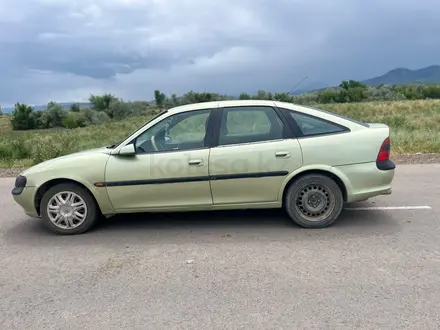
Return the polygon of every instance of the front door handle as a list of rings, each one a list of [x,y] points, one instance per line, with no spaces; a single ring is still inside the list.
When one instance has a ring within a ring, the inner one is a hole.
[[[196,166],[200,166],[204,164],[203,160],[201,159],[197,159],[193,160],[189,160],[189,165]]]
[[[286,151],[279,151],[275,153],[275,156],[279,158],[290,158],[290,152]]]

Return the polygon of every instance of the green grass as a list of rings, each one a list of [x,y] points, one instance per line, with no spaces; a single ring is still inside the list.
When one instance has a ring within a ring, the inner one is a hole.
[[[343,104],[322,105],[321,108],[365,122],[376,122],[387,124],[391,129],[392,152],[395,154],[418,153],[440,153],[440,100],[417,100],[415,101],[378,102]]]
[[[120,121],[69,130],[61,129],[26,131],[17,132],[11,130],[8,116],[0,116],[0,167],[27,167],[45,160],[74,152],[111,144],[124,138],[148,120],[150,116],[132,118]],[[440,100],[418,100],[416,101],[382,102],[319,105],[318,107],[365,122],[380,122],[391,126],[392,152],[396,154],[423,152],[440,152]],[[244,132],[247,127],[243,127]]]
[[[84,128],[68,129],[35,130],[31,131],[15,131],[3,132],[0,136],[0,167],[27,167],[48,159],[78,151],[108,145],[124,138],[135,130],[142,124],[148,120],[150,116],[132,118],[122,121],[90,126]]]

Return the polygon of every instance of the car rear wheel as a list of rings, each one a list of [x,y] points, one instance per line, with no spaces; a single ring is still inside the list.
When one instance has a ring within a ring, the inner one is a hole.
[[[95,225],[99,218],[98,208],[92,196],[87,190],[76,184],[67,183],[57,185],[49,189],[43,196],[40,207],[41,217],[45,225],[54,233],[64,235],[72,235],[84,233],[89,230]]]
[[[336,182],[327,176],[319,174],[310,174],[301,177],[292,183],[288,188],[285,201],[285,207],[286,211],[294,223],[305,228],[324,228],[334,223],[342,210],[343,204],[343,197],[341,189]]]

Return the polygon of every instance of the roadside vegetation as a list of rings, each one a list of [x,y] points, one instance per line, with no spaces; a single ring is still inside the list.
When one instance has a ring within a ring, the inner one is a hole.
[[[162,109],[184,104],[209,101],[231,99],[230,97],[213,93],[201,93],[189,92],[180,97],[175,95],[167,96],[156,89],[154,93],[155,99],[151,102],[126,102],[110,94],[90,97],[90,107],[85,109],[73,104],[68,110],[56,103],[50,102],[45,110],[35,111],[31,106],[17,103],[12,115],[0,115],[0,167],[27,167],[52,158],[74,152],[112,144],[125,137]],[[392,150],[393,154],[440,152],[440,86],[421,85],[417,86],[366,86],[354,81],[342,82],[338,88],[294,96],[283,94],[276,94],[260,91],[255,95],[241,94],[238,99],[272,99],[318,107],[365,122],[380,122],[389,125],[392,131]]]

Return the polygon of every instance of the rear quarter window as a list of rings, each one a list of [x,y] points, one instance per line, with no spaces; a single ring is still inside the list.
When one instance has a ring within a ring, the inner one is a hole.
[[[294,119],[296,123],[299,127],[303,136],[310,136],[317,135],[338,133],[347,131],[348,129],[335,123],[330,122],[316,117],[291,111],[289,111],[289,115]]]
[[[312,110],[324,113],[335,116],[337,117],[351,122],[365,127],[370,127],[367,123],[361,122],[356,120],[352,118],[347,117],[336,113],[321,109],[315,108],[308,106],[304,106],[302,105],[301,107]]]

